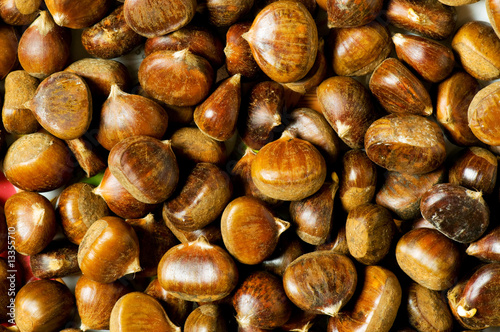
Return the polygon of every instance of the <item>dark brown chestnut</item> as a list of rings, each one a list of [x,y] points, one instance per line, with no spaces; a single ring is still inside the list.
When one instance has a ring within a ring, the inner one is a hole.
[[[158,266],[158,279],[162,288],[179,298],[190,301],[198,301],[209,302],[219,300],[229,295],[236,286],[238,281],[238,270],[234,261],[226,250],[216,245],[210,244],[205,237],[201,236],[196,241],[180,244],[175,246],[165,253]]]
[[[209,21],[213,26],[220,27],[229,26],[237,22],[248,13],[254,4],[254,0],[205,0],[204,3],[207,17]]]
[[[302,242],[295,234],[291,233],[284,233],[280,238],[273,254],[261,263],[262,267],[267,271],[279,276],[283,276],[286,268],[289,264],[302,255],[306,253],[306,249]]]
[[[7,199],[5,203],[5,217],[8,227],[15,230],[12,235],[14,249],[23,255],[34,255],[42,251],[52,240],[56,233],[56,221],[54,207],[47,198],[38,193],[32,192],[18,192]]]
[[[30,257],[30,265],[32,273],[36,278],[45,279],[49,279],[62,278],[67,276],[76,275],[81,272],[79,267],[77,258],[78,250],[78,246],[64,239],[60,239],[53,241],[41,252]]]
[[[232,300],[236,313],[236,319],[239,326],[243,327],[252,326],[264,329],[272,329],[280,326],[287,322],[290,317],[292,309],[292,304],[285,293],[281,279],[268,272],[262,271],[256,271],[248,276],[237,289]]]
[[[439,291],[447,289],[454,285],[458,276],[461,258],[460,252],[456,244],[445,236],[435,229],[425,228],[418,228],[405,233],[399,240],[396,247],[396,258],[399,266],[411,279],[423,286],[430,289]]]
[[[289,227],[289,223],[274,216],[270,209],[263,203],[254,197],[242,196],[231,201],[225,208],[221,218],[221,231],[224,244],[228,251],[239,261],[245,264],[252,265],[260,263],[271,255],[276,247],[278,242],[279,236]]]
[[[250,29],[252,22],[238,22],[230,26],[226,34],[226,45],[224,49],[226,69],[230,75],[241,74],[243,78],[250,79],[254,79],[261,75],[262,71],[253,57],[251,48],[247,41],[241,36]]]
[[[210,163],[198,163],[190,173],[179,194],[175,197],[167,201],[163,205],[163,218],[168,220],[178,229],[189,231],[193,231],[204,227],[215,220],[222,212],[231,198],[232,192],[232,186],[228,175],[217,166]]]
[[[352,297],[356,288],[357,282],[357,273],[354,264],[351,259],[346,256],[335,253],[331,251],[316,251],[302,255],[294,261],[287,267],[283,276],[283,283],[285,291],[289,299],[297,306],[303,310],[323,315],[336,316],[340,310]]]
[[[488,262],[500,262],[500,227],[496,227],[487,233],[475,242],[470,243],[466,250],[467,254]]]
[[[489,224],[490,218],[490,212],[488,206],[482,197],[481,192],[470,190],[458,185],[449,183],[445,183],[435,185],[431,188],[421,197],[420,208],[423,217],[436,227],[436,229],[451,239],[461,243],[469,243],[478,239],[486,230]]]

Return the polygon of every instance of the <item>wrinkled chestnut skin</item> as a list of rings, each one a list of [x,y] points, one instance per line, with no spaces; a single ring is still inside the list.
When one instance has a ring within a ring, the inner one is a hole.
[[[463,327],[474,330],[483,329],[492,326],[500,326],[500,298],[498,295],[500,291],[500,263],[493,263],[480,266],[471,276],[466,278],[449,290],[447,295],[450,307],[454,316]]]
[[[388,22],[395,26],[433,39],[440,40],[448,38],[455,30],[457,18],[456,9],[453,7],[447,6],[436,0],[426,0],[422,1],[410,0],[390,0],[387,4],[387,9],[386,13]]]
[[[479,145],[480,141],[472,132],[468,124],[468,109],[471,102],[476,94],[480,89],[480,85],[478,81],[469,74],[463,71],[458,71],[439,84],[438,88],[435,115],[438,122],[442,127],[448,138],[455,144],[461,146],[466,146]]]
[[[451,239],[461,243],[469,243],[478,239],[485,231],[489,224],[490,214],[489,209],[480,192],[470,190],[458,185],[449,183],[438,184],[429,189],[421,198],[420,209],[423,217],[436,227],[436,229]]]
[[[368,266],[363,269],[363,284],[359,286],[361,290],[358,296],[352,299],[353,303],[351,309],[341,311],[337,316],[329,318],[327,332],[370,331],[388,332],[391,328],[396,318],[402,297],[402,290],[399,282],[396,276],[391,271],[379,266]]]
[[[281,279],[268,272],[262,271],[257,271],[248,276],[239,287],[234,294],[232,302],[237,314],[236,319],[241,327],[252,326],[267,329],[272,329],[280,326],[287,322],[290,317],[292,309],[292,304],[285,293]]]
[[[439,126],[434,122],[418,115],[408,114],[391,114],[374,121],[366,132],[365,138],[365,150],[369,158],[378,165],[391,171],[420,175],[433,171],[443,164],[446,157],[446,149],[444,136]]]
[[[120,5],[111,13],[100,21],[93,25],[84,29],[81,36],[82,45],[89,54],[95,57],[105,59],[109,59],[121,56],[127,54],[140,44],[145,38],[134,32],[127,24],[124,17],[123,9],[123,5]]]
[[[456,244],[445,236],[435,229],[425,228],[418,228],[408,232],[401,237],[396,246],[396,258],[399,266],[408,276],[421,285],[432,290],[438,291],[447,289],[454,285],[458,276],[459,266],[461,259],[459,250]]]
[[[302,255],[287,267],[283,276],[283,284],[287,295],[294,304],[303,310],[319,314],[325,314],[331,316],[335,316],[344,305],[350,300],[354,293],[357,283],[357,272],[351,259],[345,256],[329,251],[316,251]]]
[[[410,324],[420,331],[434,331],[451,332],[454,324],[452,314],[444,297],[440,292],[431,290],[416,283],[412,282],[408,289],[408,296],[406,306]]]

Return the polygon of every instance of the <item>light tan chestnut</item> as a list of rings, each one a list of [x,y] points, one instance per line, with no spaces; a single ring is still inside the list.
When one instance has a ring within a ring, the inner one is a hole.
[[[318,49],[318,32],[314,19],[305,6],[299,2],[293,1],[278,1],[270,4],[257,14],[249,31],[241,36],[249,42],[252,52],[257,63],[264,73],[276,82],[287,83],[296,81],[304,77],[314,65]]]
[[[257,188],[265,195],[275,199],[292,201],[302,199],[315,193],[322,185],[326,177],[326,163],[323,157],[317,149],[310,143],[304,140],[293,137],[289,132],[285,131],[279,139],[269,143],[260,150],[252,164],[251,169],[252,178]]]
[[[139,241],[133,228],[122,219],[118,217],[107,216],[101,218],[93,223],[86,233],[80,245],[78,253],[78,263],[83,274],[88,278],[94,281],[104,283],[111,283],[127,274],[138,272],[142,269],[139,264]]]
[[[158,331],[171,332],[181,332],[181,328],[173,324],[165,311],[158,301],[151,296],[140,292],[131,292],[121,297],[115,304],[112,309],[109,323],[110,327],[110,332],[154,332]]]
[[[73,139],[69,140],[65,140],[68,147],[71,151],[75,157],[81,169],[84,171],[87,178],[90,178],[102,172],[106,169],[105,156],[104,154],[98,145],[94,144],[92,138],[87,139],[85,134],[78,138]]]
[[[206,135],[197,127],[181,127],[174,132],[170,138],[172,149],[179,160],[187,160],[196,163],[206,162],[215,164],[219,166],[224,166],[227,159],[227,149],[224,142],[214,140],[214,139]]]
[[[494,146],[500,145],[500,125],[497,120],[500,113],[500,110],[496,107],[498,99],[500,95],[500,82],[493,82],[482,89],[477,93],[469,104],[468,113],[467,112],[469,126],[475,136],[483,143]]]
[[[210,244],[204,236],[201,236],[195,241],[180,244],[175,246],[165,253],[158,266],[158,279],[162,288],[179,298],[190,301],[209,302],[219,300],[229,295],[236,286],[238,281],[238,269],[233,259],[226,250],[216,245]]]
[[[225,246],[231,255],[244,264],[253,265],[260,263],[271,255],[276,247],[278,242],[279,236],[291,225],[287,222],[275,217],[269,209],[260,201],[252,197],[242,196],[231,201],[225,208],[221,218],[221,229],[223,241]]]

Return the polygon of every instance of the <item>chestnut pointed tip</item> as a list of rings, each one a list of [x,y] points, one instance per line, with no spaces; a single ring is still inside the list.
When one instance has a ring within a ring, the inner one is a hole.
[[[80,330],[84,331],[84,332],[91,329],[91,328],[86,325],[82,322],[80,326]]]
[[[126,93],[120,88],[118,84],[112,84],[111,89],[110,87],[110,92],[108,96],[108,99],[112,99],[118,97],[116,96],[125,95],[128,93]]]
[[[125,275],[136,273],[142,271],[139,260],[139,256],[137,256],[130,264],[127,268],[124,274]]]
[[[466,250],[466,254],[472,256],[474,256],[478,251],[478,247],[477,243],[474,242],[470,244],[469,245]]]
[[[484,199],[481,197],[483,196],[481,191],[469,190],[467,188],[466,192],[467,196],[468,196],[476,200],[480,200]]]
[[[54,22],[59,26],[64,27],[68,22],[67,17],[64,13],[58,12],[54,14],[52,18],[53,18]]]
[[[401,33],[397,33],[392,36],[393,43],[397,46],[402,45],[404,41],[404,37]]]
[[[320,311],[324,314],[331,317],[336,317],[343,305],[343,301],[340,301],[332,305],[319,310]]]
[[[290,223],[284,220],[277,218],[275,218],[276,223],[278,228],[278,236],[280,235],[290,227]]]

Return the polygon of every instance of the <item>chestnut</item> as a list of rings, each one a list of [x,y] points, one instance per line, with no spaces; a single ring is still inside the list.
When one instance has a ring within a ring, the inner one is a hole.
[[[3,80],[11,71],[17,63],[17,56],[18,44],[19,40],[16,31],[13,27],[6,24],[0,24],[0,47],[4,50],[0,58],[0,80]]]
[[[65,236],[73,243],[79,245],[90,225],[95,221],[104,216],[109,215],[109,210],[103,198],[93,193],[95,187],[87,183],[79,182],[66,187],[60,194],[56,206],[56,211],[61,223]]]
[[[17,294],[15,300],[15,321],[18,328],[22,331],[56,331],[62,329],[69,320],[73,317],[75,306],[75,299],[69,288],[65,285],[57,281],[41,279],[33,281],[22,287]]]
[[[306,249],[302,241],[298,237],[298,236],[292,233],[284,233],[280,238],[276,247],[272,255],[263,261],[261,265],[263,269],[274,274],[282,277],[284,273],[287,266],[297,258],[306,253]]]
[[[146,294],[139,292],[132,292],[122,296],[115,304],[112,309],[109,324],[110,332],[156,331],[175,332],[181,332],[181,328],[173,324],[165,311],[156,299]]]
[[[39,14],[39,10],[28,14],[24,14],[19,11],[16,5],[16,0],[2,0],[0,3],[0,18],[6,23],[10,25],[17,26],[29,25],[36,19]]]
[[[395,321],[402,299],[402,290],[398,279],[394,273],[380,266],[367,266],[363,268],[362,281],[362,285],[359,286],[361,290],[358,295],[352,299],[353,303],[350,310],[343,310],[337,315],[329,318],[327,332],[344,331],[375,331],[386,332],[390,331]]]
[[[283,83],[293,82],[301,79],[307,74],[314,64],[318,48],[318,31],[313,17],[302,3],[294,1],[283,2],[277,1],[268,5],[257,14],[249,31],[241,36],[249,42],[255,60],[264,73],[276,82]]]
[[[335,28],[358,27],[369,23],[375,19],[381,10],[384,2],[380,0],[363,0],[354,2],[342,0],[326,0],[326,9],[328,16],[328,28]]]
[[[131,287],[127,286],[121,281],[115,281],[111,283],[102,283],[91,280],[84,276],[81,276],[76,283],[75,290],[76,305],[82,322],[80,328],[84,331],[91,329],[98,330],[105,329],[109,329],[109,321],[113,307],[120,298],[126,294],[132,292]]]
[[[274,216],[269,208],[257,199],[252,197],[242,196],[231,201],[224,209],[221,219],[221,229],[224,245],[232,256],[242,263],[250,265],[254,265],[260,263],[271,255],[276,247],[279,237],[291,224]]]
[[[346,239],[350,254],[358,261],[366,265],[374,265],[384,258],[390,250],[392,239],[395,233],[396,229],[391,213],[385,208],[379,205],[367,203],[356,207],[349,211],[346,223]]]
[[[357,274],[355,266],[351,259],[346,256],[335,253],[331,251],[315,251],[303,255],[298,258],[288,265],[283,276],[283,283],[286,294],[291,301],[297,306],[305,311],[332,316],[336,316],[340,310],[352,297],[356,288],[357,282]]]
[[[281,279],[271,273],[264,271],[256,271],[246,277],[236,291],[233,297],[233,306],[236,312],[236,319],[239,326],[244,327],[251,326],[266,329],[272,329],[280,326],[287,322],[290,317],[292,309],[292,304],[285,293]]]
[[[38,193],[32,192],[18,192],[7,199],[5,203],[5,217],[8,227],[15,229],[12,235],[13,239],[13,245],[16,251],[24,255],[34,255],[42,251],[52,240],[56,233],[56,221],[54,208],[47,198]]]
[[[173,247],[164,254],[158,266],[158,279],[162,288],[179,298],[190,301],[197,301],[210,302],[219,300],[229,295],[236,286],[238,281],[238,270],[234,261],[226,250],[216,245],[210,244],[204,236],[201,236],[195,241],[179,244]]]
[[[32,99],[40,80],[32,76],[25,71],[21,70],[17,70],[9,73],[5,78],[5,90],[4,103],[2,109],[2,123],[7,133],[14,134],[28,134],[36,132],[40,127],[40,126],[31,110],[26,108],[25,103]]]
[[[434,185],[421,197],[420,208],[423,217],[436,227],[436,229],[451,239],[461,243],[469,243],[478,239],[486,230],[489,224],[490,216],[490,212],[488,206],[482,197],[482,193],[477,191],[467,189],[459,185],[448,183]]]
[[[254,79],[261,75],[262,71],[252,55],[252,51],[248,42],[241,36],[249,30],[252,24],[251,22],[239,22],[230,26],[226,34],[226,45],[224,49],[226,69],[230,75],[241,74],[243,78],[250,79]]]
[[[90,227],[83,238],[78,251],[78,264],[83,274],[88,278],[94,281],[104,283],[110,283],[120,278],[124,275],[141,271],[139,263],[139,241],[133,228],[122,219],[118,217],[106,216],[95,221]]]
[[[219,306],[215,304],[205,304],[198,307],[189,314],[184,325],[184,331],[187,332],[205,331],[208,332],[227,332],[228,330],[225,318],[223,312]]]
[[[124,3],[124,12],[126,23],[137,33],[148,38],[164,35],[168,33],[179,29],[187,25],[195,15],[197,4],[196,0],[174,0],[166,2],[160,1],[126,0]]]
[[[232,192],[232,186],[228,175],[217,166],[209,163],[198,163],[190,173],[179,194],[175,197],[169,200],[164,203],[162,212],[164,220],[168,219],[176,228],[183,230],[192,231],[203,228],[212,222],[220,215],[231,198]]]
[[[400,113],[385,116],[373,122],[366,132],[365,138],[365,150],[368,157],[376,164],[391,171],[420,175],[433,171],[443,164],[446,157],[446,147],[443,133],[439,126],[434,122],[422,116],[411,114]]]
[[[171,145],[173,151],[179,160],[187,160],[196,163],[206,162],[215,164],[222,167],[227,161],[228,153],[225,143],[220,141],[217,141],[206,135],[197,127],[181,127],[173,132],[172,136],[170,137]]]
[[[483,236],[476,241],[469,244],[466,250],[467,254],[488,262],[500,262],[500,227],[496,227],[488,232]]]
[[[491,263],[482,266],[473,272],[471,276],[465,278],[448,291],[447,295],[449,304],[452,311],[453,315],[464,328],[476,330],[487,328],[491,326],[500,326],[500,298],[497,296],[500,291],[500,263]]]
[[[168,199],[175,189],[179,179],[179,169],[175,155],[172,150],[170,141],[162,141],[149,136],[139,135],[125,138],[113,146],[108,157],[108,168],[113,175],[128,192],[136,199],[141,202],[149,204],[158,204]]]
[[[300,200],[313,194],[319,190],[326,178],[326,163],[320,152],[310,143],[304,140],[293,137],[290,132],[285,131],[278,140],[268,143],[259,151],[251,167],[251,175],[255,185],[263,194],[272,198],[291,201]]]
[[[408,297],[406,305],[406,309],[408,313],[409,320],[411,325],[420,331],[431,331],[431,330],[447,332],[451,332],[453,328],[453,318],[447,303],[441,293],[437,291],[431,290],[412,281],[408,289]]]
[[[367,129],[378,116],[374,110],[369,91],[363,84],[350,77],[334,76],[323,81],[317,88],[317,97],[321,107],[322,113],[328,122],[333,128],[338,135],[338,137],[352,149],[363,147],[363,138]]]
[[[72,176],[74,163],[71,159],[71,155],[69,150],[63,141],[47,133],[41,132],[30,134],[22,136],[13,143],[8,149],[3,162],[3,169],[5,176],[12,184],[21,189],[29,191],[45,192],[56,189],[64,185]]]
[[[90,178],[102,172],[106,169],[105,157],[100,148],[92,144],[91,140],[87,140],[83,136],[75,139],[65,141],[68,147],[71,151],[75,157],[81,169],[84,171],[87,178]]]
[[[76,275],[81,272],[79,267],[77,258],[78,250],[78,246],[64,239],[60,239],[53,241],[39,253],[35,254],[30,257],[30,265],[33,275],[37,278],[43,279],[62,278],[67,276]]]
[[[108,0],[98,0],[80,1],[76,4],[69,0],[44,0],[45,4],[48,10],[53,17],[57,25],[73,29],[81,29],[92,25],[104,17],[112,5],[112,1]]]
[[[498,111],[494,106],[498,97],[500,94],[500,82],[493,82],[485,87],[475,94],[469,105],[467,115],[469,128],[471,129],[473,134],[483,143],[494,146],[500,145],[500,130],[496,125],[495,119],[498,117]]]
[[[461,257],[459,250],[456,244],[445,236],[435,229],[425,228],[418,228],[405,233],[399,240],[396,246],[396,258],[399,266],[411,279],[423,286],[430,289],[439,291],[447,289],[454,285],[458,276]]]

